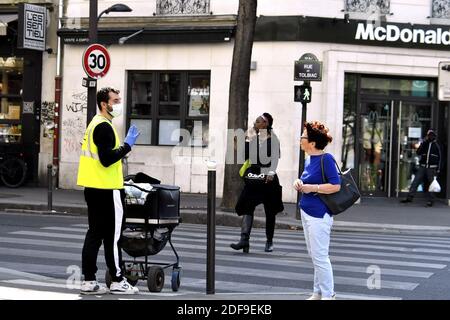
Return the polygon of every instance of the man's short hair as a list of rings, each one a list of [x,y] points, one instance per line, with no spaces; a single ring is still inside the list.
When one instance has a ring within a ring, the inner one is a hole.
[[[108,103],[110,96],[109,98],[109,93],[112,92],[119,95],[120,91],[114,88],[110,87],[104,87],[97,92],[97,105],[100,111],[101,111],[101,102],[102,102]]]

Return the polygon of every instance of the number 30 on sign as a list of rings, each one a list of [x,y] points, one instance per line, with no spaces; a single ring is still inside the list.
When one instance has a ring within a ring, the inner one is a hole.
[[[92,44],[87,48],[83,54],[83,59],[82,61],[83,67],[87,75],[92,78],[97,79],[104,77],[108,71],[110,67],[110,57],[108,52],[106,48],[99,44]]]

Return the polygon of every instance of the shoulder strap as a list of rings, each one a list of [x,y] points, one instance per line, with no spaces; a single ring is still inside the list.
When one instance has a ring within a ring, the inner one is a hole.
[[[327,180],[324,170],[324,166],[323,161],[324,163],[324,159],[325,153],[321,158],[321,167],[322,177],[322,181],[327,183],[328,182],[328,178]],[[339,173],[339,175],[342,175],[342,173],[335,159],[332,155],[330,155],[333,160],[334,161]]]

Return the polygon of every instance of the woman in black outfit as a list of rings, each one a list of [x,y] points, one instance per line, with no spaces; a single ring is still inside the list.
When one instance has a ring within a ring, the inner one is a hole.
[[[244,253],[249,253],[249,240],[253,222],[254,209],[260,204],[264,205],[266,217],[266,235],[267,241],[265,247],[266,252],[273,252],[273,239],[275,224],[276,214],[284,210],[282,199],[282,189],[276,171],[280,154],[280,144],[278,139],[272,130],[273,118],[269,113],[264,113],[256,119],[253,127],[248,131],[245,148],[245,160],[250,159],[251,165],[246,171],[244,175],[245,186],[237,202],[235,209],[238,215],[243,216],[240,242],[229,245],[234,249],[239,250],[243,249]]]

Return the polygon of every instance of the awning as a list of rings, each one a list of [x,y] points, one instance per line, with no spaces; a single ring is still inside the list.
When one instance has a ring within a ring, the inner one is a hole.
[[[8,35],[7,34],[7,29],[8,23],[9,23],[18,19],[18,14],[0,14],[0,36]]]

